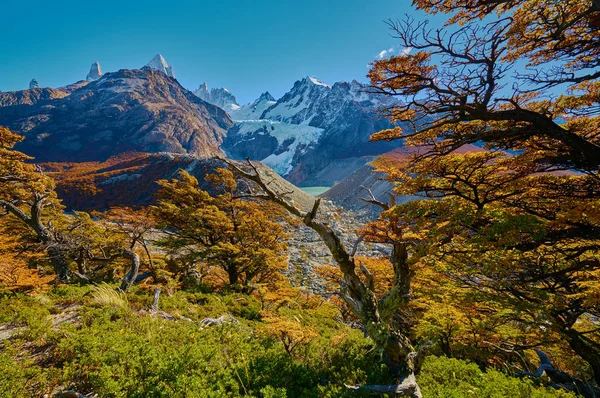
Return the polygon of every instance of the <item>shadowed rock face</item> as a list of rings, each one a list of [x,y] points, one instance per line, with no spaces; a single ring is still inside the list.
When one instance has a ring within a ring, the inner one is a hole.
[[[48,89],[36,89],[10,93],[0,93],[0,124],[27,137],[16,149],[35,157],[37,161],[86,161],[103,160],[113,155],[127,151],[186,153],[205,158],[221,154],[219,147],[226,132],[233,124],[228,114],[220,108],[202,101],[183,87],[173,78],[150,68],[138,70],[122,70],[104,75],[101,79],[74,88],[72,92]]]

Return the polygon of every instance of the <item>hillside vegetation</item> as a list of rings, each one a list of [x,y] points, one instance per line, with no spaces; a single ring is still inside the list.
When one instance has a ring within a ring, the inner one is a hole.
[[[283,305],[275,298],[185,290],[162,296],[158,314],[151,311],[152,293],[135,288],[125,296],[115,292],[116,285],[94,287],[54,287],[34,295],[3,295],[0,321],[4,325],[0,330],[3,348],[0,354],[0,397],[41,396],[45,393],[64,391],[93,392],[101,397],[147,397],[152,396],[185,397],[321,397],[366,396],[344,386],[385,382],[388,373],[380,364],[372,343],[359,331],[339,322],[337,308],[319,298],[299,294],[287,298],[288,304]],[[568,394],[537,386],[531,381],[520,380],[494,370],[483,371],[476,365],[457,360],[433,357],[427,359],[423,368],[421,385],[425,395],[433,397],[568,397]],[[237,320],[219,326],[202,326],[202,320],[208,317],[216,318],[228,313]]]
[[[372,165],[385,178],[390,196],[383,198],[364,188],[364,201],[379,209],[378,217],[358,227],[353,245],[336,228],[343,220],[329,217],[320,200],[298,191],[263,165],[220,158],[203,161],[168,154],[123,156],[105,162],[39,167],[14,147],[25,138],[0,126],[0,394],[7,396],[111,396],[320,397],[394,395],[414,397],[599,397],[600,391],[600,142],[598,109],[600,102],[600,8],[595,1],[413,0],[414,7],[427,13],[448,13],[448,24],[435,30],[411,18],[389,24],[406,52],[373,62],[369,75],[374,92],[401,98],[384,111],[394,126],[374,134],[371,140],[400,140],[411,149],[377,159]],[[313,231],[332,256],[310,271],[314,284],[304,285],[297,269],[286,267],[290,225],[301,225]],[[129,202],[137,194],[135,181],[155,181],[157,176],[165,176],[128,208],[116,202],[79,212],[65,207],[60,194],[92,198],[115,184]],[[363,254],[361,245],[383,245],[385,256]],[[167,161],[155,168],[152,158]],[[528,73],[517,68],[526,62]]]

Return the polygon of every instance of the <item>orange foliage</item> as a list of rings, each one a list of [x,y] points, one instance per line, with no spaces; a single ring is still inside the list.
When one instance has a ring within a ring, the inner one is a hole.
[[[5,222],[0,220],[0,290],[12,290],[25,291],[42,289],[55,277],[51,275],[42,275],[38,270],[30,268],[27,260],[31,259],[31,255],[24,254],[20,249],[20,244],[14,235],[10,233]]]

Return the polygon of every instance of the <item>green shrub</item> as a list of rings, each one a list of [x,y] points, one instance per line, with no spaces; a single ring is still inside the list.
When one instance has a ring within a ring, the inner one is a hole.
[[[43,301],[33,297],[19,295],[11,298],[3,298],[0,307],[0,324],[6,324],[18,326],[18,333],[19,337],[31,342],[37,341],[45,339],[51,329],[50,310],[50,306]]]
[[[30,396],[32,391],[38,392],[40,397],[47,389],[51,378],[51,372],[47,371],[30,361],[15,362],[8,353],[0,352],[0,397],[4,398],[23,397]]]
[[[0,397],[40,396],[59,386],[105,397],[244,397],[271,398],[294,397],[323,398],[369,396],[367,392],[350,390],[345,385],[385,384],[389,382],[388,374],[370,340],[336,320],[336,313],[324,306],[307,311],[294,306],[282,308],[280,313],[290,318],[296,317],[316,328],[319,336],[297,348],[291,357],[278,339],[261,336],[254,331],[260,326],[260,301],[238,293],[224,294],[179,291],[161,297],[160,308],[168,313],[184,315],[193,321],[169,321],[136,310],[149,307],[152,293],[135,288],[125,298],[115,294],[114,285],[97,288],[72,287],[50,291],[47,296],[35,298],[22,295],[3,298],[0,307],[0,324],[20,325],[18,338],[0,343]],[[429,357],[418,379],[425,397],[472,398],[569,397],[566,393],[537,386],[531,381],[511,377],[495,370],[481,371],[476,365],[453,359]],[[199,321],[205,317],[216,317],[229,313],[241,322],[200,330]],[[77,321],[52,325],[51,316],[67,308],[78,313]]]
[[[540,398],[573,397],[575,396],[564,391],[535,386],[532,381],[511,377],[496,370],[491,369],[485,372],[481,371],[477,365],[460,360],[441,357],[428,357],[425,362],[421,373],[418,379],[424,397],[455,398]]]

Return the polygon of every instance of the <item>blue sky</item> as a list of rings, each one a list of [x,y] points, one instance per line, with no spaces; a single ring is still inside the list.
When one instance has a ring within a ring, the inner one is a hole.
[[[184,87],[194,89],[205,80],[212,87],[226,87],[236,95],[240,103],[249,102],[268,89],[276,98],[283,95],[297,79],[310,75],[328,83],[343,80],[366,80],[367,66],[382,51],[393,47],[395,52],[401,50],[383,21],[389,18],[398,18],[412,11],[409,0],[245,0],[145,1],[109,0],[90,2],[78,0],[39,1],[35,0],[3,1],[0,49],[0,91],[24,90],[31,78],[37,78],[41,86],[57,87],[85,78],[92,62],[98,60],[105,72],[142,67],[159,51],[173,67],[177,78]]]

